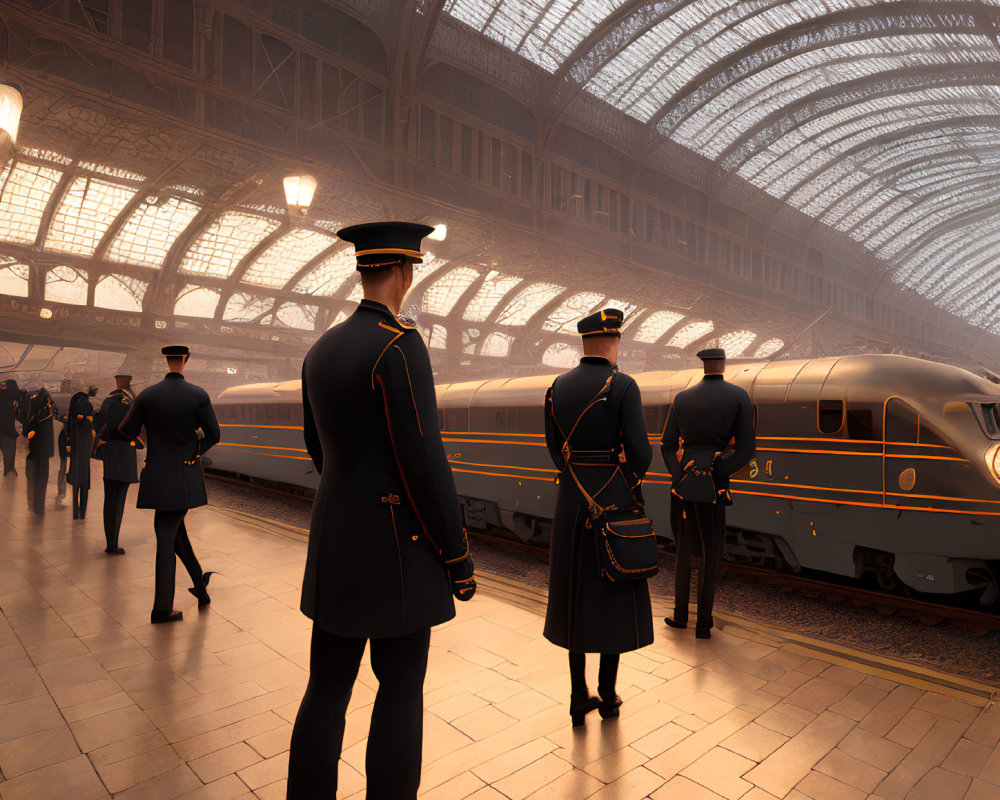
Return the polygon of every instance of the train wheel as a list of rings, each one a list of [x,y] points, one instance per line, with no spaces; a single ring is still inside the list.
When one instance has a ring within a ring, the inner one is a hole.
[[[1000,585],[995,571],[989,567],[979,567],[968,570],[966,575],[968,582],[974,586],[972,591],[978,599],[979,604],[983,607],[989,607],[995,605],[1000,598]]]

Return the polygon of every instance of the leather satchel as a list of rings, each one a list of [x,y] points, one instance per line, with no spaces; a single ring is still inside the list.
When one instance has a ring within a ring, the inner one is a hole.
[[[613,584],[648,579],[658,573],[658,551],[655,531],[651,520],[646,516],[640,486],[629,487],[634,503],[631,507],[622,509],[602,506],[587,492],[572,466],[570,439],[586,413],[609,392],[614,374],[580,414],[568,435],[564,435],[562,453],[567,469],[587,503],[589,511],[586,526],[595,533],[601,576]],[[621,460],[614,468],[621,471]]]

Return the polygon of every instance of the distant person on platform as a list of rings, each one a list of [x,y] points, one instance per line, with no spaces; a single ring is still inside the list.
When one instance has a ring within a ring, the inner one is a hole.
[[[576,483],[576,479],[599,506],[627,508],[635,505],[638,489],[652,459],[638,386],[630,376],[616,369],[623,311],[608,308],[579,321],[577,328],[582,337],[584,353],[579,365],[555,380],[545,397],[546,444],[559,473],[559,486],[550,543],[548,603],[544,629],[544,638],[568,650],[571,679],[570,713],[573,726],[583,725],[586,713],[597,708],[603,718],[618,717],[621,700],[615,691],[620,654],[653,643],[652,615],[647,580],[614,583],[602,577],[595,532],[587,525],[590,505]],[[600,653],[597,697],[590,697],[585,674],[585,653]],[[571,450],[568,465],[563,452],[568,437]]]
[[[85,520],[90,486],[90,463],[94,437],[94,409],[90,399],[96,395],[98,388],[92,385],[87,392],[77,392],[71,398],[64,425],[69,461],[66,480],[72,487],[72,503],[73,519]]]
[[[22,432],[28,442],[28,450],[26,458],[26,468],[28,503],[29,509],[39,515],[44,514],[45,493],[49,476],[49,462],[54,452],[53,417],[57,410],[49,392],[43,387],[27,395],[22,421]]]
[[[103,476],[104,494],[103,521],[106,540],[106,553],[110,555],[123,555],[126,551],[119,546],[119,538],[129,484],[138,482],[136,451],[144,446],[140,436],[130,439],[122,435],[118,429],[135,398],[130,375],[120,374],[114,376],[116,387],[102,403],[97,420],[95,457],[103,462]]]
[[[704,378],[696,385],[677,394],[670,410],[661,441],[663,459],[672,477],[670,519],[676,545],[675,604],[673,616],[665,618],[666,625],[675,628],[687,628],[690,591],[691,556],[693,551],[702,556],[698,582],[696,638],[711,638],[715,587],[725,543],[725,508],[732,503],[729,487],[731,477],[753,458],[756,445],[751,401],[745,390],[724,380],[725,350],[707,348],[696,355],[703,361]]]
[[[2,456],[4,477],[10,475],[17,476],[15,465],[17,434],[14,422],[17,418],[20,395],[20,391],[15,380],[8,378],[0,392],[0,456]]]
[[[210,603],[207,587],[211,573],[202,571],[187,533],[184,518],[189,509],[207,504],[207,493],[200,459],[203,454],[220,440],[220,429],[214,409],[205,390],[186,381],[183,374],[190,352],[186,346],[176,345],[161,348],[161,353],[166,356],[168,371],[163,381],[146,388],[135,398],[118,429],[127,441],[135,440],[145,425],[148,447],[146,462],[139,478],[137,507],[155,509],[154,530],[156,538],[155,590],[151,624],[181,621],[184,613],[173,608],[177,556],[181,559],[193,582],[193,587],[188,589],[198,600],[199,608]]]
[[[351,317],[324,333],[308,352],[303,365],[302,384],[305,443],[321,478],[314,502],[301,605],[302,612],[313,620],[309,681],[292,733],[287,794],[289,800],[335,798],[347,708],[366,643],[370,641],[371,665],[379,683],[372,714],[366,754],[367,800],[415,800],[420,780],[422,749],[423,691],[431,628],[455,617],[454,599],[469,600],[475,591],[474,573],[454,482],[441,439],[432,371],[427,349],[418,331],[396,318],[411,283],[414,263],[421,263],[420,240],[434,229],[423,225],[389,222],[353,226],[337,232],[341,238],[354,244],[365,297]]]

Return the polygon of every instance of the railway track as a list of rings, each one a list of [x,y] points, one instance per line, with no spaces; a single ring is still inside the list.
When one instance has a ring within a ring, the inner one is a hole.
[[[749,577],[760,583],[774,586],[784,592],[796,591],[808,597],[818,597],[832,603],[848,603],[856,607],[869,607],[881,614],[888,616],[893,615],[915,619],[926,625],[936,625],[946,622],[981,635],[1000,629],[1000,614],[949,605],[942,603],[895,595],[854,586],[827,582],[814,578],[737,563],[727,562],[723,564],[723,574],[728,572]]]
[[[909,597],[894,595],[850,585],[834,583],[792,573],[781,572],[735,562],[723,562],[722,572],[747,577],[758,583],[772,586],[783,592],[796,592],[806,597],[819,598],[834,604],[846,603],[856,607],[868,607],[883,615],[911,618],[929,626],[947,623],[981,635],[1000,629],[1000,614],[965,608]],[[496,547],[535,558],[543,562],[548,560],[548,548],[483,533],[470,532],[471,537],[489,542]],[[311,504],[311,497],[263,484],[253,484],[228,476],[209,473],[208,478],[242,489],[273,495],[305,504]],[[664,553],[664,558],[671,558],[672,554]]]

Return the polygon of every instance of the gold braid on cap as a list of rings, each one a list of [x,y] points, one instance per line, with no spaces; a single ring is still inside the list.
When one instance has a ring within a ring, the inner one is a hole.
[[[367,255],[384,254],[392,254],[403,255],[418,259],[422,259],[423,253],[413,250],[398,248],[376,248],[355,252],[355,257],[359,257]]]

